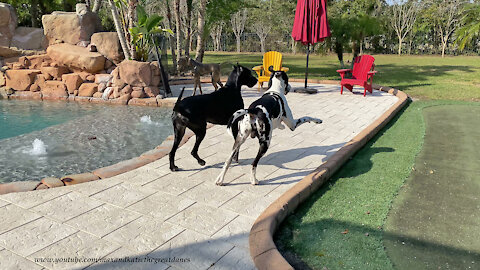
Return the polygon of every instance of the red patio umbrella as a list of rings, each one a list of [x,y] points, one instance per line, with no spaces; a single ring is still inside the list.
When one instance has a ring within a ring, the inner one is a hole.
[[[327,9],[326,0],[298,0],[297,4],[295,17],[292,32],[292,38],[296,41],[302,42],[305,45],[307,45],[307,56],[305,78],[305,89],[307,89],[308,66],[310,46],[318,42],[322,42],[327,37],[331,35],[327,19]]]

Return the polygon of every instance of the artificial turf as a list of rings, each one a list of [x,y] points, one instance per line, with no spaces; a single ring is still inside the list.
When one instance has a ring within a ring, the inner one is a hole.
[[[294,252],[308,266],[303,268],[321,269],[325,267],[329,269],[393,269],[393,265],[386,252],[383,244],[384,232],[383,227],[392,202],[414,167],[415,157],[422,147],[425,128],[422,112],[424,107],[460,102],[426,101],[417,101],[411,103],[398,115],[373,139],[337,172],[328,182],[297,209],[295,213],[286,219],[276,234],[276,244],[289,258],[289,252]]]
[[[414,170],[396,198],[385,224],[384,242],[387,252],[394,266],[398,269],[476,269],[480,268],[480,144],[480,106],[453,105],[424,108],[424,114],[426,125],[426,133],[423,147],[416,160]]]

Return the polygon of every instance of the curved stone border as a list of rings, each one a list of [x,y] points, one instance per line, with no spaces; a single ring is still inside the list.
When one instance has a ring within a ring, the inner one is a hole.
[[[408,97],[404,92],[396,89],[377,85],[373,85],[374,89],[387,92],[400,98],[394,105],[381,116],[347,143],[324,163],[273,202],[255,221],[250,231],[249,240],[250,254],[255,265],[259,270],[273,269],[277,270],[294,269],[279,252],[273,240],[273,235],[283,220],[297,208],[301,202],[305,201],[309,196],[317,190],[356,152],[360,149],[388,123],[404,106],[407,103]],[[325,83],[328,81],[318,81]],[[340,83],[335,80],[335,84]],[[312,80],[312,83],[317,81]]]

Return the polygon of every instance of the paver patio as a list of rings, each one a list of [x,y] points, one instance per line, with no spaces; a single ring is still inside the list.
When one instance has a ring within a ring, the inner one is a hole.
[[[397,97],[378,91],[366,96],[347,92],[341,95],[338,85],[310,84],[320,92],[313,95],[291,93],[286,96],[295,118],[306,116],[318,117],[324,121],[319,125],[307,123],[292,132],[287,129],[274,131],[270,148],[258,166],[257,175],[261,185],[252,186],[249,179],[250,165],[258,150],[258,140],[249,139],[242,147],[240,154],[240,163],[233,166],[226,174],[226,186],[216,186],[214,182],[231,150],[233,139],[227,134],[225,126],[215,126],[209,129],[205,139],[200,147],[199,154],[208,164],[202,168],[190,154],[194,141],[194,137],[178,150],[176,163],[183,171],[173,173],[168,170],[168,156],[137,169],[111,178],[83,184],[38,191],[0,195],[0,269],[8,269],[14,265],[16,269],[62,269],[67,268],[112,269],[255,269],[248,248],[249,231],[254,221],[266,207],[310,172],[324,162],[347,142],[370,124],[397,101]],[[243,90],[245,105],[249,104],[260,95],[256,88]],[[211,91],[213,86],[205,84],[201,89]],[[127,257],[130,261],[118,262],[112,261]],[[77,262],[51,261],[52,260],[82,260]],[[174,86],[177,94],[181,86]],[[293,87],[302,85],[293,82]]]

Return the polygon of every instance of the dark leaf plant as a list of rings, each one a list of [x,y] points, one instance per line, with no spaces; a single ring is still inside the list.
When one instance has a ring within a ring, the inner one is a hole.
[[[148,15],[143,7],[139,5],[136,9],[138,21],[137,26],[129,29],[130,34],[132,39],[132,44],[134,45],[139,59],[135,60],[147,61],[150,53],[154,48],[155,44],[155,35],[173,34],[172,30],[163,28],[159,25],[163,19],[163,17],[155,14]]]

